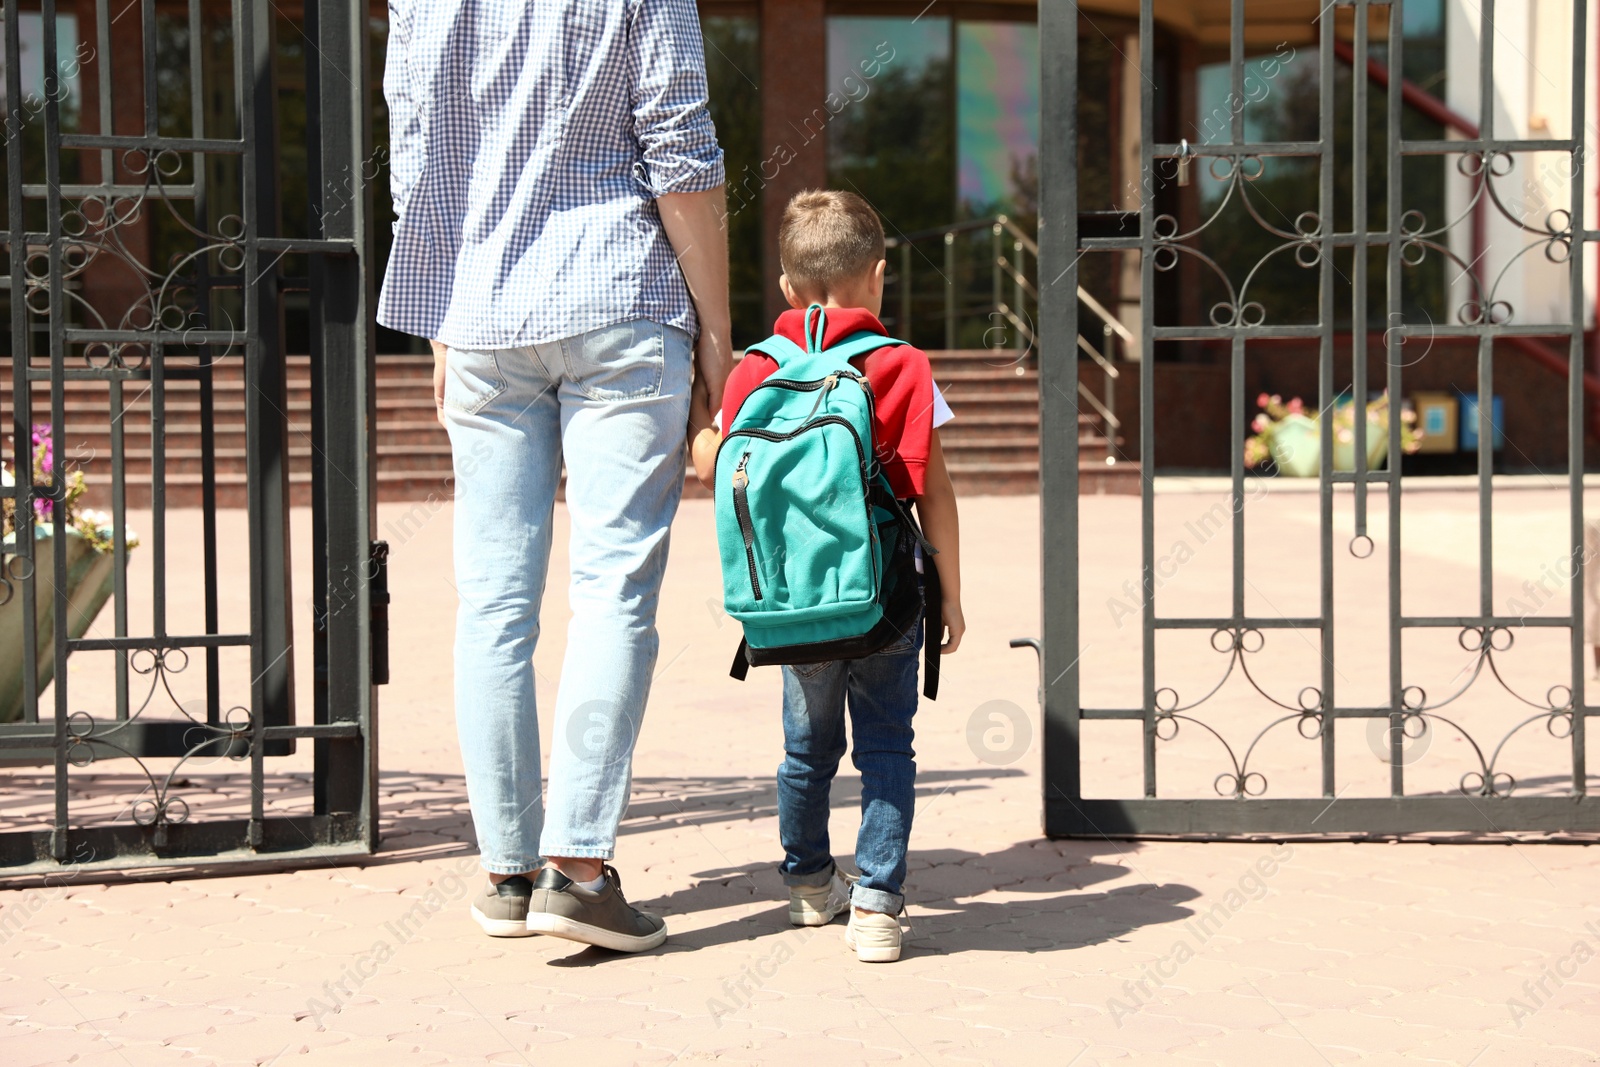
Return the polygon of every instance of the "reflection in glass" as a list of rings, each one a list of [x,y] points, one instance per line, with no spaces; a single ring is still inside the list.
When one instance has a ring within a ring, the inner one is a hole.
[[[973,217],[1001,213],[1029,216],[1036,214],[1038,181],[1039,93],[1039,38],[1036,24],[1013,22],[961,22],[957,38],[957,115],[959,159],[959,196],[965,212]]]
[[[921,18],[833,17],[828,20],[828,105],[821,115],[827,119],[830,187],[858,192],[878,209],[889,232],[908,232],[946,224],[955,216],[950,20],[925,16]]]

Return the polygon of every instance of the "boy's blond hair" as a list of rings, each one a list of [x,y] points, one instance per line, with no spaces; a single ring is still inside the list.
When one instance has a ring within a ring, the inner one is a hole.
[[[804,298],[822,297],[871,270],[885,255],[885,234],[876,211],[856,193],[826,190],[806,190],[792,197],[784,211],[779,230],[779,260],[793,290]]]

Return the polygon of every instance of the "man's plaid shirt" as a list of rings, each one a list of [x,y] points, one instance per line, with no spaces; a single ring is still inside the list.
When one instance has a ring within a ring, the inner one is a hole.
[[[694,0],[389,0],[390,33],[383,87],[390,111],[391,184],[397,222],[377,319],[385,326],[464,349],[507,348],[545,342],[641,317],[696,333],[692,304],[653,199],[663,193],[711,190],[724,182],[723,160],[709,115],[701,35]]]

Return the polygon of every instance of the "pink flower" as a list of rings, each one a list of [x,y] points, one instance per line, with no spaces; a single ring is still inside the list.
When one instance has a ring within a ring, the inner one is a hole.
[[[1287,405],[1287,410],[1291,413],[1298,414],[1303,413],[1304,407],[1303,401],[1297,397],[1291,399]]]
[[[1271,398],[1269,395],[1264,392],[1259,394],[1257,400],[1258,407],[1265,408],[1269,405]]]
[[[1265,413],[1259,413],[1254,419],[1251,425],[1253,430],[1258,433],[1266,431],[1270,425],[1270,421],[1268,417]]]

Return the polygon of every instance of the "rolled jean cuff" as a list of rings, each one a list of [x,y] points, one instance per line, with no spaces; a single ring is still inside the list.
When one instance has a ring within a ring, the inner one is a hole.
[[[543,859],[536,857],[529,863],[479,861],[483,871],[496,875],[512,875],[527,874],[538,871],[543,864]]]
[[[890,915],[898,915],[902,911],[905,896],[862,887],[858,884],[852,888],[851,901],[853,906],[868,911],[879,912]]]
[[[557,845],[541,849],[547,858],[579,858],[608,860],[614,858],[614,849],[601,847],[587,846],[563,846]]]
[[[785,886],[794,887],[819,887],[828,885],[833,877],[836,870],[836,864],[830,864],[825,870],[807,874],[793,874],[784,872],[780,866],[779,871]]]

